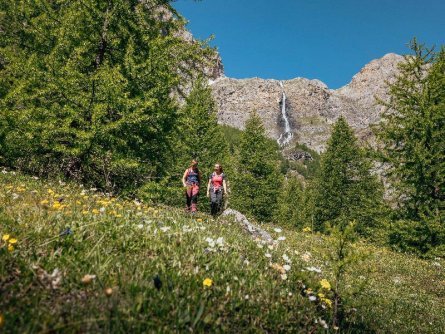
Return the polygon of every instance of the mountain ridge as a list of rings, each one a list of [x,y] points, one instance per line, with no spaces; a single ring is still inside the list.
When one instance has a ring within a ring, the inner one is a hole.
[[[310,79],[299,77],[288,80],[264,79],[258,77],[239,79],[230,78],[223,75],[209,81],[216,102],[218,119],[219,123],[242,129],[251,111],[256,111],[263,121],[267,134],[271,138],[278,140],[284,131],[284,119],[282,119],[282,111],[283,91],[285,95],[286,112],[291,128],[293,137],[291,144],[297,141],[319,152],[323,151],[330,134],[331,126],[341,115],[345,117],[357,135],[360,140],[373,144],[374,138],[370,126],[379,122],[383,108],[376,103],[375,96],[384,100],[388,98],[386,91],[386,83],[394,80],[398,71],[397,66],[405,57],[392,53],[388,53],[382,57],[371,61],[352,77],[351,81],[346,85],[337,89],[331,89],[323,82],[317,79]]]

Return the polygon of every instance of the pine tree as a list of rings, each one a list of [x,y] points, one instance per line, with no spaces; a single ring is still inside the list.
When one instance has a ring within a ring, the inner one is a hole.
[[[279,158],[277,153],[278,147],[265,137],[265,131],[261,120],[256,113],[253,113],[246,123],[245,130],[241,137],[237,161],[232,184],[233,193],[231,203],[233,207],[262,221],[270,221],[277,206],[277,199],[282,183],[282,177],[279,171]]]
[[[377,135],[383,145],[383,160],[388,163],[390,179],[399,196],[399,203],[403,208],[407,218],[418,220],[422,215],[431,216],[445,209],[445,48],[436,54],[413,40],[411,45],[414,55],[405,56],[405,60],[399,67],[400,73],[396,81],[389,86],[390,102],[380,101],[386,108]]]
[[[301,227],[304,225],[304,194],[303,187],[301,183],[295,176],[290,176],[283,182],[283,186],[278,198],[277,204],[277,208],[274,215],[274,220],[279,224],[284,226]]]
[[[400,73],[395,82],[388,86],[390,101],[380,101],[386,108],[376,134],[382,145],[382,157],[388,168],[387,176],[390,181],[400,208],[397,213],[400,219],[393,224],[393,229],[389,241],[400,249],[425,253],[429,252],[433,256],[443,256],[445,252],[445,90],[445,47],[436,53],[420,44],[414,39],[411,44],[414,55],[407,55],[399,67]]]
[[[30,172],[45,175],[54,172],[111,190],[137,185],[147,176],[161,174],[171,155],[172,138],[179,119],[178,106],[173,94],[181,89],[181,82],[198,68],[207,54],[200,43],[185,42],[180,33],[186,23],[175,11],[167,0],[129,1],[125,0],[41,1],[18,0],[0,2],[1,31],[0,52],[0,139],[2,163]]]
[[[370,174],[371,164],[365,157],[363,151],[358,145],[356,137],[344,118],[340,117],[334,126],[333,131],[328,143],[326,152],[322,156],[319,174],[315,181],[314,190],[314,222],[317,228],[323,230],[325,222],[334,225],[343,225],[355,220],[357,224],[358,231],[363,234],[368,234],[371,227],[375,226],[382,203],[382,189],[376,177]]]
[[[214,164],[217,162],[224,164],[228,157],[228,146],[221,128],[217,123],[216,106],[211,92],[211,88],[205,83],[203,79],[199,79],[195,83],[190,94],[186,99],[185,106],[181,109],[182,117],[179,136],[180,142],[178,145],[182,166],[186,166],[192,158],[196,158],[199,162],[200,169],[207,173],[211,171]]]

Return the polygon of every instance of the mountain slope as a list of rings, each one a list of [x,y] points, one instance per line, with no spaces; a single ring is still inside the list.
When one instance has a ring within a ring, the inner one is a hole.
[[[338,333],[332,326],[333,310],[330,305],[334,296],[332,290],[336,286],[333,271],[336,264],[330,258],[334,251],[335,240],[323,235],[266,225],[261,226],[275,238],[271,244],[254,239],[230,218],[220,218],[217,222],[204,214],[194,218],[177,209],[151,206],[137,202],[108,197],[74,185],[36,180],[5,171],[0,178],[0,236],[0,317],[4,332],[77,332],[262,332]],[[364,260],[349,265],[345,280],[340,281],[343,310],[340,332],[413,333],[442,333],[445,328],[443,305],[445,299],[444,260],[426,261],[359,242],[353,247]]]
[[[286,98],[286,110],[293,133],[293,139],[319,152],[323,150],[330,133],[331,126],[340,115],[344,116],[360,138],[364,140],[372,141],[370,126],[379,121],[382,108],[376,105],[375,96],[387,98],[385,91],[385,81],[393,80],[397,72],[397,64],[402,61],[404,57],[394,54],[388,54],[380,59],[375,60],[366,65],[359,73],[355,75],[349,84],[337,90],[332,90],[319,80],[310,80],[303,78],[282,81],[283,89],[279,81],[256,78],[246,79],[234,79],[221,76],[216,80],[211,82],[213,92],[218,108],[219,123],[242,129],[250,111],[256,111],[263,120],[270,138],[278,139],[284,131],[284,121],[281,114],[281,106],[284,91]]]

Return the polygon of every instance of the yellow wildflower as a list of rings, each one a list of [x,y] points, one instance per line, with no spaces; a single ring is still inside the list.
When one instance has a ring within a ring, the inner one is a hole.
[[[99,214],[100,211],[96,209],[93,209],[92,212],[94,214]]]
[[[331,285],[326,279],[322,279],[320,282],[320,284],[322,288],[327,290],[331,290]]]
[[[83,210],[82,213],[83,214],[85,215],[89,213],[88,212],[87,210]]]
[[[2,236],[2,240],[5,241],[6,241],[10,239],[10,235],[8,234],[6,234]]]
[[[52,207],[52,208],[57,210],[61,208],[61,203],[57,201],[55,201]]]
[[[117,214],[116,216],[117,218],[121,218],[123,216],[121,214]]]
[[[52,189],[48,189],[48,193],[50,194],[54,194],[54,191]]]
[[[197,222],[202,222],[204,220],[200,218],[199,219],[198,217]]]
[[[325,298],[325,294],[321,293],[318,293],[318,297],[322,299]]]
[[[303,230],[303,232],[312,232],[312,229],[309,227],[304,227]]]
[[[39,203],[42,205],[46,205],[50,202],[46,199],[43,200]]]
[[[78,199],[76,202],[77,205],[81,205],[82,204]]]
[[[204,287],[211,287],[213,283],[213,280],[209,278],[205,278],[207,279],[204,279],[203,284]]]
[[[7,188],[5,189],[9,189],[8,190],[13,188],[13,186],[12,185],[9,185],[5,187]]]
[[[10,244],[9,243],[7,250],[8,248],[9,253],[10,252],[14,251],[14,246]]]
[[[9,243],[12,244],[16,244],[17,243],[17,239],[13,238],[11,238],[10,240],[9,238]]]
[[[332,306],[332,301],[330,299],[326,298],[321,298],[322,302],[324,302],[330,309]]]

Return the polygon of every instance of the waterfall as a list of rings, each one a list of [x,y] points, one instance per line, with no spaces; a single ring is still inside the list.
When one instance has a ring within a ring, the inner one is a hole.
[[[292,134],[290,124],[286,111],[286,95],[284,89],[283,83],[281,82],[280,81],[280,85],[282,89],[281,111],[281,115],[284,122],[284,133],[281,134],[277,141],[280,146],[284,146],[288,144],[292,138],[293,136],[293,132]]]

